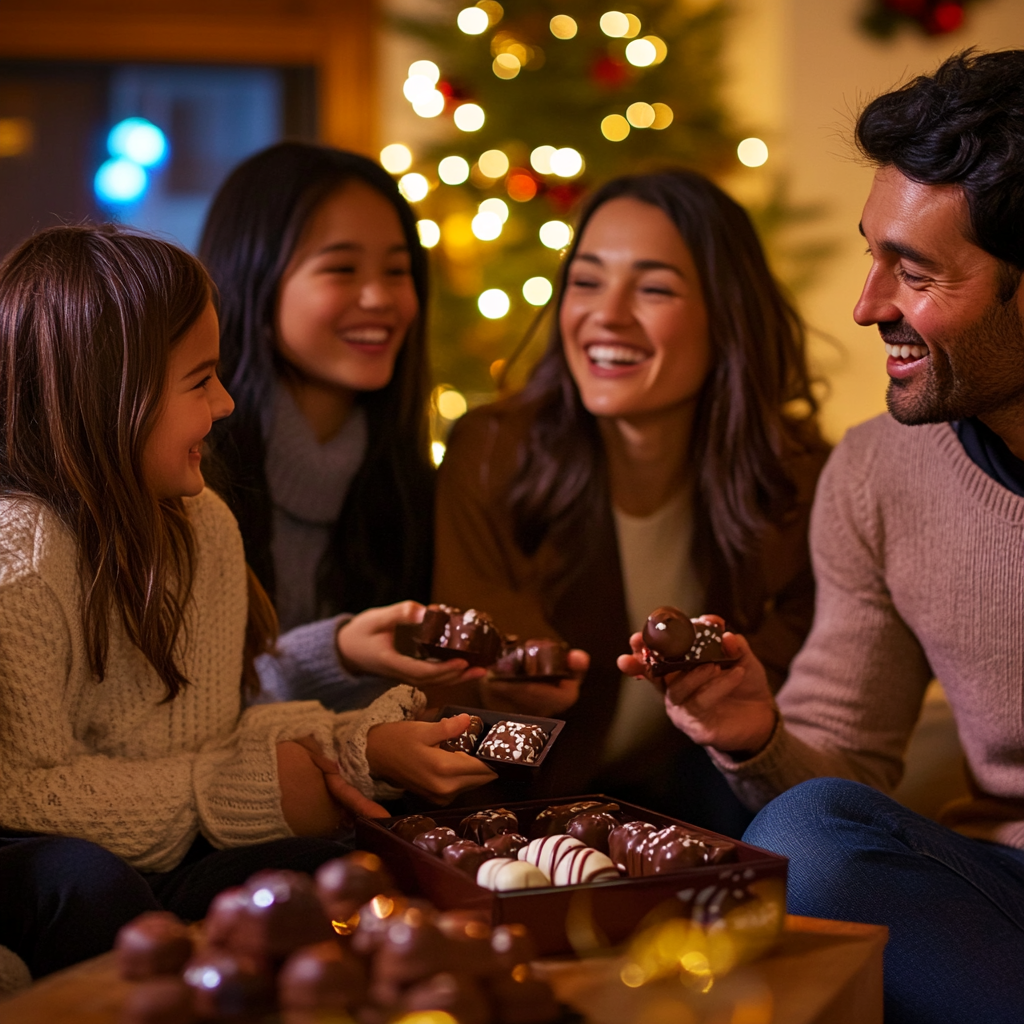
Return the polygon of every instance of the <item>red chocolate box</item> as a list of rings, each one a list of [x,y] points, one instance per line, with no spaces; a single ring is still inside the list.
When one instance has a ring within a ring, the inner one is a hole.
[[[739,903],[757,894],[784,902],[788,859],[607,796],[591,795],[503,804],[517,815],[520,832],[529,836],[535,815],[553,804],[588,800],[618,803],[620,820],[648,821],[660,829],[673,824],[724,842],[735,842],[736,859],[729,863],[696,866],[679,872],[585,884],[496,892],[481,887],[468,875],[392,833],[388,827],[394,819],[357,818],[356,831],[357,847],[378,853],[403,891],[423,896],[443,910],[464,909],[484,913],[492,925],[522,923],[530,929],[541,955],[571,953],[598,935],[615,945],[627,939],[654,908],[669,906],[674,914],[700,919],[716,894],[725,891]],[[467,814],[490,808],[459,808],[431,812],[438,825],[456,829]]]

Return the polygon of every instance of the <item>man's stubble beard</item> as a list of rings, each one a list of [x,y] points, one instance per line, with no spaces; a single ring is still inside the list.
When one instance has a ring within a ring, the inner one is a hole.
[[[894,419],[905,425],[945,422],[983,416],[1024,397],[1024,326],[1015,298],[1005,303],[995,301],[979,320],[957,333],[942,339],[944,347],[931,349],[926,369],[912,381],[889,380],[886,396],[887,409]],[[879,324],[880,334],[887,343],[894,345],[925,345],[923,338],[904,320]],[[955,354],[955,365],[947,352],[947,345]]]

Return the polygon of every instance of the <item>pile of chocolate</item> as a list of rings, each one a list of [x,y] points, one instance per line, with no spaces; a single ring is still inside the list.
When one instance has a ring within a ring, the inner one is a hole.
[[[505,808],[478,811],[462,819],[456,831],[420,814],[399,818],[391,825],[391,832],[470,876],[483,888],[499,891],[588,883],[684,871],[694,867],[725,863],[736,859],[735,843],[675,826],[660,828],[646,821],[622,821],[619,805],[590,800],[548,807],[537,814],[532,823],[529,838],[521,833],[516,814]]]
[[[427,606],[422,622],[411,633],[415,651],[420,658],[443,660],[460,658],[477,667],[493,668],[494,678],[517,681],[555,681],[572,676],[568,663],[568,644],[543,637],[520,642],[516,636],[504,636],[486,613],[473,609],[464,611],[442,604],[432,604]]]
[[[315,878],[291,871],[258,872],[243,886],[223,891],[212,904],[200,940],[171,913],[145,914],[120,930],[115,947],[121,976],[138,982],[126,999],[120,1024],[195,1024],[200,1021],[256,1022],[278,1009],[285,1024],[321,1024],[328,1020],[383,1024],[419,1011],[444,1011],[463,1024],[549,1024],[563,1016],[547,983],[534,977],[529,964],[536,952],[527,930],[521,925],[490,926],[478,914],[466,911],[439,912],[428,903],[399,895],[376,855],[357,852],[321,866]]]
[[[459,751],[489,759],[521,764],[535,764],[542,752],[550,734],[538,724],[507,720],[501,720],[494,724],[483,738],[484,722],[477,716],[472,715],[469,727],[460,735],[441,744],[441,748],[453,751]]]
[[[673,672],[686,671],[708,663],[728,665],[737,660],[727,655],[722,644],[723,630],[716,624],[699,619],[692,619],[679,609],[669,606],[656,608],[649,616],[642,631],[643,647],[642,656],[648,678],[657,678]]]

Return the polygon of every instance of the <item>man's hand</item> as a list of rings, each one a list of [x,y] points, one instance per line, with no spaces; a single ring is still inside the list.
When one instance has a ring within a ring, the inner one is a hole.
[[[489,710],[510,712],[545,717],[554,717],[564,712],[577,701],[581,683],[589,667],[590,658],[586,651],[575,649],[568,653],[569,666],[573,673],[572,678],[560,680],[558,684],[501,682],[486,680],[481,683],[481,705]]]
[[[372,774],[401,788],[409,790],[439,804],[448,803],[462,791],[478,787],[498,777],[483,761],[464,753],[441,750],[438,745],[445,740],[458,736],[470,726],[470,715],[462,714],[436,722],[403,721],[378,725],[370,729],[367,735],[366,754]]]
[[[445,686],[475,681],[483,677],[486,671],[481,668],[470,668],[467,661],[460,659],[437,662],[430,662],[402,655],[395,649],[394,634],[396,625],[421,622],[426,608],[414,601],[406,601],[388,606],[369,609],[355,616],[339,629],[337,636],[338,651],[345,669],[355,674],[367,674],[387,677],[416,687]]]
[[[740,659],[732,666],[704,665],[686,672],[671,673],[661,680],[666,710],[674,725],[697,743],[727,753],[735,752],[754,753],[767,744],[775,727],[777,712],[764,669],[741,635],[726,632],[722,639],[726,655]],[[616,662],[621,671],[630,675],[643,675],[644,666],[641,656],[643,646],[642,635],[637,632],[629,639],[633,654],[620,656]],[[721,620],[708,617],[721,624]]]

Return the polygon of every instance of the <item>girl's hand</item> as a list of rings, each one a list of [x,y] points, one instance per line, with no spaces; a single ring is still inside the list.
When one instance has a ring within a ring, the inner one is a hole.
[[[447,685],[476,681],[484,676],[485,670],[481,668],[470,668],[467,661],[460,659],[438,662],[430,662],[402,655],[395,648],[395,627],[400,624],[421,622],[426,608],[415,601],[406,601],[388,606],[369,609],[355,616],[339,629],[337,636],[338,650],[343,666],[352,674],[368,674],[389,677],[416,687]]]
[[[726,632],[722,638],[725,653],[740,660],[732,666],[704,665],[688,671],[667,674],[658,687],[664,691],[666,710],[673,724],[697,743],[726,753],[741,752],[748,757],[767,744],[774,730],[778,714],[764,669],[741,635]],[[620,656],[616,663],[624,674],[643,676],[644,665],[641,656],[643,646],[642,635],[637,633],[629,638],[633,654]]]
[[[574,649],[569,652],[568,661],[573,674],[571,678],[561,680],[557,685],[545,683],[515,683],[486,680],[481,685],[481,697],[483,706],[489,710],[504,711],[543,717],[554,717],[564,712],[577,701],[581,683],[589,667],[590,657],[584,650]]]
[[[297,836],[329,836],[352,824],[354,813],[374,817],[385,817],[389,814],[383,807],[368,799],[341,777],[337,762],[325,757],[312,735],[296,740],[279,742],[276,747],[279,786],[281,791],[282,810],[286,823]]]
[[[438,744],[459,735],[469,727],[470,715],[462,714],[436,722],[406,721],[382,724],[371,728],[367,734],[366,753],[372,775],[420,795],[437,804],[447,804],[462,791],[478,787],[498,777],[485,763],[467,754],[439,749]]]

